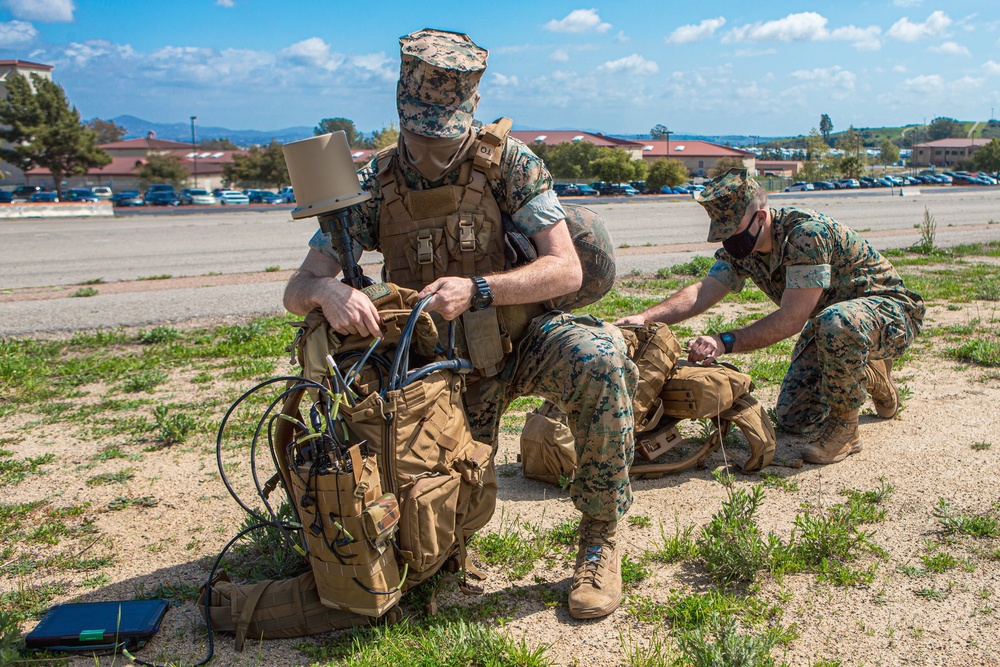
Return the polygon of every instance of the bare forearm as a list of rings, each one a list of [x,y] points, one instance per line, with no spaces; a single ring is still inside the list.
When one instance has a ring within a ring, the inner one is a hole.
[[[747,352],[765,348],[800,332],[803,324],[778,310],[746,327],[734,331],[735,341],[733,347],[733,352]]]
[[[704,281],[700,281],[682,289],[658,304],[651,307],[639,314],[647,321],[654,321],[661,322],[671,325],[681,322],[704,312],[721,299],[725,292],[718,295],[711,290],[707,289]]]
[[[574,258],[568,259],[556,256],[541,256],[529,264],[507,272],[486,276],[496,305],[509,305],[540,302],[555,298],[578,290],[582,282],[582,271],[579,261],[574,254]]]
[[[345,286],[337,278],[327,277],[319,277],[307,272],[297,271],[289,281],[284,292],[284,307],[290,312],[300,315],[304,315],[317,308],[322,306],[323,295],[330,292],[335,292]]]

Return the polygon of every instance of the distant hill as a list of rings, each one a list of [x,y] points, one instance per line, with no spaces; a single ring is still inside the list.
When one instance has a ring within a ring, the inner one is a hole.
[[[284,143],[314,136],[312,127],[300,126],[268,131],[254,130],[233,130],[223,127],[198,125],[196,121],[196,138],[199,142],[210,139],[227,138],[241,147],[270,143],[274,139]],[[150,131],[155,133],[156,138],[182,142],[191,142],[191,122],[167,123],[158,123],[127,115],[120,115],[110,120],[127,130],[126,139],[146,137]]]

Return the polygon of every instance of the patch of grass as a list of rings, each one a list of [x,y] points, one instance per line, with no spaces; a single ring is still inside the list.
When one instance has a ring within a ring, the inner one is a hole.
[[[547,656],[548,645],[530,646],[523,637],[518,641],[488,625],[457,620],[441,621],[428,620],[423,622],[404,621],[394,625],[357,628],[320,646],[300,646],[301,650],[313,661],[328,663],[335,663],[343,667],[400,667],[406,665],[433,667],[513,666],[524,667],[547,667],[553,663]]]
[[[197,375],[193,376],[190,381],[196,384],[205,384],[213,382],[216,377],[207,371],[200,371]]]
[[[156,506],[159,500],[152,496],[143,496],[135,498],[124,496],[117,497],[108,504],[108,511],[117,511],[133,507],[147,508]]]
[[[630,526],[639,528],[643,528],[651,526],[651,518],[646,515],[629,515],[628,522]]]
[[[557,544],[568,546],[574,546],[578,543],[580,519],[577,517],[564,520],[551,529],[548,533],[548,539]]]
[[[677,664],[680,656],[670,648],[668,639],[661,635],[658,629],[654,627],[648,639],[633,639],[630,628],[626,634],[619,629],[619,640],[627,667],[671,667]]]
[[[658,298],[623,294],[614,288],[597,303],[595,303],[574,312],[578,314],[589,314],[608,321],[614,321],[622,317],[635,314],[663,300]]]
[[[625,554],[622,558],[621,563],[621,569],[623,585],[627,588],[635,587],[639,583],[650,576],[651,570],[646,564],[640,561],[633,561],[629,555]]]
[[[945,552],[939,552],[933,555],[921,556],[921,559],[927,572],[935,574],[941,574],[961,564],[961,562],[949,553]]]
[[[991,449],[992,443],[981,441],[970,444],[970,446],[973,451],[985,451]]]
[[[109,584],[111,581],[110,577],[104,573],[100,573],[93,576],[82,579],[81,586],[85,588],[98,588]]]
[[[127,454],[116,445],[108,445],[101,450],[90,459],[94,461],[105,461],[115,459],[122,459],[127,457]]]
[[[93,279],[90,279],[82,281],[79,284],[84,286],[89,285],[93,285],[104,284],[105,281],[101,278],[97,278]]]
[[[661,520],[660,524],[661,546],[655,549],[646,551],[644,556],[651,560],[667,564],[686,560],[694,557],[698,554],[698,549],[692,536],[694,525],[689,526],[682,531],[679,526],[679,521],[675,516],[675,530],[673,535],[667,536]]]
[[[163,404],[154,408],[154,418],[159,442],[164,445],[170,445],[184,442],[188,437],[198,426],[197,420],[185,413],[168,414],[169,408]]]
[[[687,665],[694,667],[713,667],[725,665],[752,665],[756,667],[773,667],[776,663],[770,655],[771,650],[779,643],[779,637],[770,632],[759,634],[744,633],[735,618],[714,619],[707,627],[680,631],[675,636],[678,647]]]
[[[149,331],[141,330],[138,332],[137,339],[140,343],[149,345],[170,343],[180,337],[180,333],[175,328],[161,325],[155,327]]]
[[[948,598],[947,594],[935,588],[931,587],[929,588],[925,588],[914,591],[915,595],[929,601],[940,601]]]
[[[289,539],[297,543],[297,536],[290,532],[287,540],[276,527],[267,527],[250,532],[238,543],[233,547],[231,556],[227,563],[227,570],[235,575],[238,580],[256,582],[272,579],[282,579],[294,577],[308,570],[309,566],[307,560],[296,553]],[[288,503],[282,503],[278,510],[278,521],[294,521],[294,517]],[[237,532],[244,530],[257,523],[256,519],[248,515],[244,520]]]
[[[32,474],[41,474],[45,472],[40,470],[41,466],[51,463],[57,458],[52,452],[36,457],[28,457],[24,459],[5,458],[0,460],[0,487],[16,485]]]
[[[154,388],[162,384],[167,381],[168,377],[167,373],[162,370],[154,368],[148,368],[138,371],[137,373],[126,376],[119,386],[120,389],[128,393],[134,393],[143,392],[152,393]]]
[[[507,410],[521,412],[521,411],[526,412],[536,409],[542,405],[543,399],[539,397],[531,396],[522,396],[514,399],[509,406]]]
[[[512,579],[520,579],[529,573],[534,567],[536,562],[549,551],[551,543],[546,534],[527,524],[520,524],[520,530],[516,522],[505,521],[502,517],[498,532],[484,533],[477,534],[470,542],[485,564],[502,568],[509,573]]]
[[[157,275],[143,276],[136,278],[137,281],[148,281],[163,280],[172,278],[172,274],[155,274]]]
[[[933,515],[937,520],[942,530],[946,535],[957,534],[967,535],[978,538],[992,538],[1000,535],[1000,526],[995,518],[987,516],[978,516],[956,512],[950,503],[941,497],[933,511]]]
[[[658,278],[665,278],[674,275],[682,275],[693,276],[699,278],[706,276],[711,268],[715,263],[714,257],[710,257],[695,255],[686,263],[672,265],[668,270],[660,269],[656,274]]]
[[[277,272],[281,271],[281,267],[278,265],[272,265],[265,267],[264,271],[267,272]]]
[[[95,296],[99,294],[98,290],[92,287],[82,287],[70,294],[70,297],[75,297],[79,298],[90,297]]]
[[[145,599],[165,599],[170,601],[174,606],[178,606],[183,603],[196,600],[198,595],[199,588],[198,584],[183,582],[171,583],[161,584],[147,593],[141,585],[135,596],[136,600]]]
[[[85,481],[88,486],[97,486],[113,484],[123,484],[135,477],[130,467],[114,473],[103,473],[90,478]]]
[[[763,486],[755,485],[749,492],[743,489],[730,490],[728,499],[723,501],[721,510],[713,515],[708,525],[704,527],[696,543],[698,554],[703,560],[706,573],[717,583],[724,585],[735,584],[752,584],[756,579],[759,569],[770,560],[771,554],[780,544],[774,535],[763,536],[756,522],[756,515],[764,496]]]
[[[273,374],[276,361],[267,359],[244,359],[238,361],[223,373],[223,377],[235,380],[248,380],[263,379]]]
[[[947,355],[962,361],[988,367],[1000,367],[1000,338],[992,337],[987,338],[983,337],[970,340],[957,347],[946,350]]]
[[[788,492],[799,492],[799,482],[786,476],[781,475],[772,472],[764,471],[761,475],[763,485],[768,488],[779,489]]]
[[[67,587],[64,583],[50,584],[29,585],[23,582],[19,582],[17,588],[8,592],[0,593],[0,608],[19,622],[32,618],[39,618],[46,612],[52,598],[63,594]]]

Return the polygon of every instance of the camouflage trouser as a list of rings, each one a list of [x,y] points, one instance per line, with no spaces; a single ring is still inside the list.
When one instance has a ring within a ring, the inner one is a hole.
[[[593,317],[560,313],[545,315],[535,320],[499,376],[480,380],[469,386],[467,408],[474,437],[482,442],[492,442],[496,451],[501,416],[515,397],[527,395],[540,396],[550,401],[566,414],[576,444],[577,468],[570,490],[571,500],[580,511],[600,520],[617,520],[625,514],[633,500],[628,474],[634,451],[632,401],[638,379],[637,368],[628,356],[624,341],[618,329]]]
[[[864,297],[835,304],[826,308],[807,323],[794,348],[790,366],[782,384],[776,407],[777,420],[783,430],[794,433],[809,434],[820,428],[832,410],[840,414],[862,407],[866,397],[864,368],[868,360],[893,359],[902,355],[922,326],[923,304],[909,307],[897,300],[881,297]]]

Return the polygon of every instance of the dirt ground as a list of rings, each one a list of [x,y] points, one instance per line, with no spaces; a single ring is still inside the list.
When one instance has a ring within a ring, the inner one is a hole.
[[[924,335],[896,379],[912,392],[896,420],[877,420],[869,408],[862,417],[863,451],[836,465],[770,469],[798,483],[798,491],[768,488],[758,521],[787,541],[796,512],[804,502],[826,506],[843,501],[842,489],[874,490],[882,478],[895,489],[886,502],[887,520],[872,526],[875,542],[889,553],[885,560],[866,556],[861,565],[877,564],[874,583],[840,588],[803,573],[777,581],[764,575],[759,596],[784,608],[783,625],[794,625],[799,637],[772,653],[778,659],[802,667],[823,660],[841,660],[843,665],[937,665],[950,667],[1000,665],[1000,635],[997,631],[995,600],[1000,593],[998,539],[944,538],[931,510],[942,497],[963,513],[995,515],[1000,471],[1000,379],[942,356],[943,338]],[[0,578],[0,593],[54,582],[71,585],[52,602],[127,599],[160,586],[197,586],[205,577],[212,558],[236,531],[244,515],[219,482],[213,443],[207,441],[159,450],[136,459],[93,462],[92,457],[112,442],[79,438],[65,425],[34,427],[35,415],[21,414],[6,418],[5,433],[22,437],[7,447],[17,458],[53,452],[57,462],[17,485],[0,488],[0,503],[42,500],[57,508],[88,503],[98,538],[79,537],[77,548],[88,556],[115,555],[106,583],[87,592],[77,586],[88,575],[70,571]],[[512,582],[499,569],[487,567],[486,593],[499,592],[512,602],[502,629],[533,644],[546,644],[555,665],[617,666],[625,661],[619,633],[643,640],[667,629],[636,621],[626,605],[607,618],[586,623],[570,619],[564,602],[572,574],[568,560],[540,561],[529,575]],[[672,534],[674,525],[703,527],[720,507],[727,491],[711,475],[725,464],[722,452],[714,454],[707,469],[634,483],[635,502],[629,514],[651,517],[650,527],[623,526],[620,533],[623,550],[635,560],[660,542],[659,521]],[[516,520],[549,528],[577,514],[564,491],[521,477],[516,433],[504,432],[497,461],[500,487],[499,510],[483,532],[500,531],[502,523]],[[159,636],[137,657],[191,664],[201,659],[207,646],[192,602],[169,610]],[[243,654],[234,653],[231,637],[216,634],[214,665],[296,665],[310,662],[295,646],[323,642],[324,636],[300,640],[249,641]],[[627,594],[665,603],[675,589],[703,590],[708,582],[689,561],[678,565],[652,565],[652,574]],[[925,329],[998,318],[996,302],[972,302],[952,311],[938,304],[929,308]],[[966,566],[912,578],[900,569],[937,550],[950,552]],[[199,392],[182,372],[156,391],[179,400],[193,400]],[[131,467],[135,475],[123,485],[88,486],[87,477]],[[119,497],[156,497],[156,506],[107,511],[110,502]],[[779,433],[777,459],[794,459],[803,441]],[[554,582],[563,602],[550,607],[536,591]],[[449,587],[438,600],[441,605],[474,603]],[[773,405],[778,387],[770,386],[756,392],[765,405]],[[737,488],[759,483],[760,477],[736,475]],[[714,311],[730,317],[740,306]],[[127,453],[140,454],[140,447],[126,447]],[[84,387],[99,397],[101,387]],[[95,664],[81,657],[72,664]],[[229,472],[239,481],[240,467]]]

